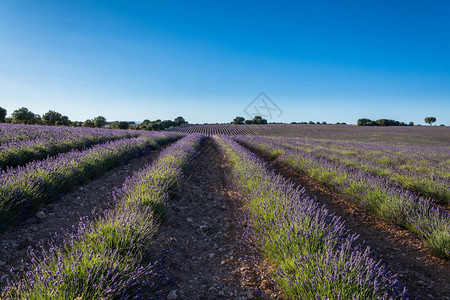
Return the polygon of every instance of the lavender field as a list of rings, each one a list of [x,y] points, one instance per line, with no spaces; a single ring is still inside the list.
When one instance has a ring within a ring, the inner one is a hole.
[[[2,299],[413,299],[450,299],[448,280],[450,276],[450,130],[446,127],[365,128],[347,125],[294,125],[278,124],[256,125],[203,125],[183,126],[166,131],[118,130],[0,124],[0,279]]]
[[[221,134],[230,136],[235,135],[264,136],[313,139],[370,143],[379,144],[442,147],[447,148],[450,143],[450,135],[448,127],[434,126],[435,127],[426,126],[372,127],[361,127],[349,125],[336,125],[328,124],[324,125],[308,124],[271,124],[261,125],[208,124],[204,125],[186,125],[168,130],[183,133],[201,133],[207,135],[214,135]]]

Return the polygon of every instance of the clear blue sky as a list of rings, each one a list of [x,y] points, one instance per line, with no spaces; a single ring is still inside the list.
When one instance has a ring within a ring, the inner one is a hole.
[[[263,90],[283,111],[283,115],[274,117],[272,121],[319,121],[355,123],[357,118],[389,118],[423,124],[425,116],[435,116],[438,123],[450,124],[450,1],[174,1],[96,1],[0,0],[0,106],[11,112],[23,105],[39,115],[51,109],[67,115],[73,120],[84,120],[101,114],[110,120],[172,119],[182,114],[189,122],[229,122],[237,115],[245,116],[243,110]]]

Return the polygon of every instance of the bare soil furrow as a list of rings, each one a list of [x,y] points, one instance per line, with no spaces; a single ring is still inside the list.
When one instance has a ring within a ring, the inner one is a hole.
[[[247,252],[241,241],[243,230],[238,219],[242,214],[242,202],[234,197],[230,185],[226,163],[210,138],[204,144],[199,155],[192,164],[187,176],[181,183],[169,205],[170,212],[159,228],[158,239],[155,243],[154,253],[159,255],[158,259],[163,267],[164,279],[161,283],[162,292],[161,299],[183,299],[261,299],[278,297],[270,289],[269,281],[257,275],[244,262]],[[261,290],[268,291],[272,294],[264,294]]]

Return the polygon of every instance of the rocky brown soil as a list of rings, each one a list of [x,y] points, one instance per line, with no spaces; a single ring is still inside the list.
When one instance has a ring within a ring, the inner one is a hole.
[[[160,264],[164,266],[163,273],[165,278],[161,283],[162,292],[160,299],[277,299],[278,295],[274,291],[270,281],[258,275],[244,262],[247,255],[247,250],[240,241],[243,233],[239,220],[242,215],[242,204],[233,194],[229,187],[226,163],[212,141],[208,139],[203,146],[199,155],[194,162],[185,179],[180,183],[180,187],[169,204],[170,212],[161,225],[157,234],[158,238],[153,251],[159,255]]]
[[[111,205],[113,199],[112,194],[116,188],[120,188],[126,177],[130,175],[152,161],[160,151],[151,151],[146,154],[126,162],[122,165],[111,170],[101,176],[75,188],[74,190],[63,195],[58,199],[42,206],[35,216],[24,221],[18,222],[12,225],[0,233],[0,287],[4,285],[10,276],[10,270],[12,266],[19,274],[23,269],[23,263],[29,262],[26,252],[29,245],[34,247],[40,242],[45,244],[53,239],[55,233],[60,233],[71,228],[72,226],[77,225],[80,218],[95,216],[96,212]]]
[[[326,205],[329,211],[342,218],[348,229],[360,235],[361,242],[370,247],[372,257],[383,262],[392,273],[397,274],[399,279],[407,288],[412,299],[435,299],[450,300],[450,262],[433,256],[422,242],[406,230],[386,223],[375,216],[353,204],[338,194],[329,189],[325,188],[305,175],[294,171],[277,160],[271,161],[265,157],[261,157],[269,161],[274,170],[287,178],[300,187],[305,189],[309,195],[313,196],[322,204]]]

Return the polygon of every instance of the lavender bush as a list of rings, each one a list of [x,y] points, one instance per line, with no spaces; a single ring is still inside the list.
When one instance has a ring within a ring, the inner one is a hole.
[[[140,299],[140,292],[143,288],[155,291],[155,282],[157,278],[154,266],[148,259],[147,253],[157,227],[154,215],[155,204],[167,203],[168,199],[168,192],[183,175],[182,170],[188,166],[204,139],[200,134],[186,137],[164,150],[153,164],[132,175],[124,184],[121,190],[117,193],[115,209],[106,211],[101,217],[94,221],[88,221],[86,217],[70,232],[66,234],[60,246],[54,246],[46,250],[42,247],[39,251],[29,250],[32,261],[22,279],[16,279],[3,290],[2,299],[122,299]],[[160,174],[172,174],[167,177],[161,177]]]
[[[140,138],[130,138],[109,142],[95,146],[87,150],[81,151],[76,150],[40,161],[35,161],[23,166],[15,168],[10,168],[0,174],[0,229],[5,227],[11,221],[27,217],[33,209],[39,206],[42,202],[49,201],[61,193],[86,180],[104,173],[111,168],[120,163],[145,152],[149,149],[156,149],[158,145],[155,140],[155,136],[161,144],[169,142],[180,137],[180,135],[165,133],[156,135],[148,135]]]
[[[114,130],[91,128],[74,128],[24,125],[0,124],[0,170],[11,167],[22,165],[33,160],[43,159],[47,157],[77,149],[81,150],[95,145],[109,141],[140,136],[140,132],[133,131]]]
[[[256,150],[273,157],[278,157],[279,161],[295,170],[306,174],[315,180],[336,190],[361,206],[370,210],[388,222],[406,228],[423,240],[429,249],[436,255],[446,259],[450,259],[450,217],[447,211],[436,206],[428,199],[422,198],[384,177],[380,176],[375,176],[369,172],[335,163],[307,151],[297,149],[288,145],[280,145],[284,140],[259,138],[235,137],[242,143]]]
[[[346,167],[361,170],[366,172],[372,176],[380,176],[391,182],[425,197],[430,197],[436,202],[448,205],[450,198],[450,166],[447,161],[450,155],[450,151],[446,148],[440,148],[409,146],[396,146],[380,145],[356,143],[297,139],[281,139],[277,138],[268,140],[291,149],[300,150],[311,154],[315,156]]]
[[[263,258],[267,259],[275,270],[272,275],[276,283],[283,293],[291,299],[407,299],[406,289],[401,287],[395,276],[386,271],[382,265],[370,258],[370,251],[357,243],[357,236],[348,231],[341,220],[321,207],[302,190],[296,188],[282,177],[269,170],[263,161],[228,137],[215,137],[216,141],[231,164],[235,182],[247,203],[250,216],[250,228],[249,243],[257,246]]]

